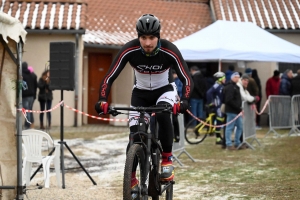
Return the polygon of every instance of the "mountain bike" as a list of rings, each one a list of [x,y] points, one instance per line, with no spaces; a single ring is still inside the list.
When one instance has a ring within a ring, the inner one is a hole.
[[[215,119],[215,114],[212,110],[207,108],[206,110],[208,114],[209,113],[206,119],[199,119],[204,122],[198,122],[198,120],[194,118],[190,121],[188,123],[185,128],[184,134],[185,136],[186,141],[190,144],[198,144],[204,141],[208,134],[214,134],[216,129],[217,128],[213,127]]]
[[[160,180],[160,163],[162,148],[158,138],[158,128],[156,120],[154,126],[154,133],[147,132],[147,125],[144,118],[146,113],[152,113],[167,112],[171,114],[173,108],[169,105],[159,105],[161,106],[143,107],[110,107],[108,113],[114,116],[125,113],[120,112],[121,110],[126,111],[135,111],[139,112],[138,127],[138,131],[130,134],[130,146],[126,156],[126,160],[125,164],[123,182],[123,200],[132,200],[131,182],[132,170],[134,166],[134,160],[138,164],[136,172],[136,176],[139,181],[139,190],[137,191],[138,199],[147,200],[150,195],[153,200],[159,200],[159,196],[165,196],[164,199],[169,200],[173,200],[173,186],[175,183],[174,181],[162,182]],[[139,135],[140,141],[134,141],[134,136]]]

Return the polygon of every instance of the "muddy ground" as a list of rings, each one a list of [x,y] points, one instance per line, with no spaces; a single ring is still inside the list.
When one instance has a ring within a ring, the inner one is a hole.
[[[288,137],[284,131],[280,132],[282,137],[274,137],[271,133],[265,139],[264,137],[268,130],[266,128],[257,132],[258,144],[255,140],[253,143],[255,150],[249,149],[233,151],[224,150],[219,146],[214,144],[215,137],[207,137],[203,143],[196,145],[185,145],[185,149],[193,158],[195,162],[183,153],[178,159],[184,164],[181,166],[175,161],[176,170],[175,173],[174,200],[198,200],[211,199],[215,200],[236,199],[267,199],[276,199],[280,200],[285,199],[299,199],[300,195],[300,136],[292,136]],[[125,158],[125,150],[127,143],[127,133],[116,133],[88,139],[68,139],[67,143],[83,165],[97,185],[94,185],[87,175],[78,164],[69,152],[65,148],[65,189],[56,187],[56,179],[53,169],[51,175],[51,184],[49,189],[37,189],[36,184],[43,184],[40,171],[33,179],[32,185],[27,187],[25,199],[81,199],[101,200],[112,199],[122,199],[122,176]]]

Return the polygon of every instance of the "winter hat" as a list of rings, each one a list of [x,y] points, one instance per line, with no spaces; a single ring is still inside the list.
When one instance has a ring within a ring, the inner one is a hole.
[[[240,76],[239,72],[235,72],[231,75],[231,79],[236,76],[240,77]]]
[[[34,70],[32,66],[28,66],[28,70],[32,73],[34,72]]]
[[[246,68],[245,73],[249,75],[253,74],[252,73],[252,69],[250,68]]]
[[[241,78],[243,80],[244,79],[248,79],[249,81],[249,75],[247,74],[243,74]]]
[[[277,70],[274,70],[273,75],[274,76],[279,76],[280,74],[281,73]]]
[[[22,69],[28,69],[28,65],[27,62],[22,62]]]

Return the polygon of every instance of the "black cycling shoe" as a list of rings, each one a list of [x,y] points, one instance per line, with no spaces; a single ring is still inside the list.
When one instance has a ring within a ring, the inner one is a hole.
[[[222,139],[221,138],[217,138],[216,143],[216,145],[222,145],[223,143]]]
[[[162,165],[161,168],[161,173],[160,180],[164,182],[167,181],[172,181],[174,177],[175,173],[174,172],[174,166],[171,164],[167,164],[169,165]]]

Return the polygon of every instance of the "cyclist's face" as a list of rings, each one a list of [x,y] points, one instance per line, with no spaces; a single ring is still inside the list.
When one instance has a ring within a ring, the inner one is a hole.
[[[139,39],[141,46],[144,50],[146,53],[150,53],[156,48],[158,40],[158,38],[152,35],[143,35],[139,37]]]

